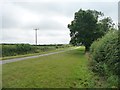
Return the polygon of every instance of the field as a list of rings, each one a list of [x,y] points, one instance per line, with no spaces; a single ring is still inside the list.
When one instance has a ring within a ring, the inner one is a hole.
[[[84,47],[80,47],[80,48],[73,50],[57,54],[31,59],[23,61],[20,61],[3,65],[3,88],[82,88],[89,87],[87,88],[102,87],[106,87],[104,82],[89,69],[89,60],[87,59],[87,55],[84,54]]]

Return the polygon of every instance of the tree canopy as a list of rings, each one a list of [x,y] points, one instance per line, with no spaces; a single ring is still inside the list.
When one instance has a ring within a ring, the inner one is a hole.
[[[84,45],[86,49],[84,50],[88,51],[90,46],[94,40],[95,40],[105,34],[105,32],[107,32],[108,31],[111,26],[112,28],[112,22],[111,18],[105,18],[101,20],[98,20],[99,18],[100,17],[104,15],[104,14],[95,10],[84,10],[80,9],[79,11],[75,13],[74,20],[70,22],[72,23],[70,24],[68,24],[68,28],[70,29],[70,36],[71,38],[70,43],[74,45]]]

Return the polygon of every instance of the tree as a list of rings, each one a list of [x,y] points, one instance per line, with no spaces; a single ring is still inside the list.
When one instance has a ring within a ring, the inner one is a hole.
[[[101,31],[102,35],[106,34],[109,30],[113,30],[114,29],[114,25],[115,25],[110,17],[105,17],[107,18],[103,18],[102,20],[99,20],[98,24],[99,28]]]
[[[79,11],[75,13],[75,15],[74,20],[70,23],[72,24],[68,24],[68,28],[70,29],[70,35],[71,39],[70,43],[74,45],[79,45],[81,44],[85,46],[85,51],[88,51],[90,46],[94,40],[96,40],[99,36],[100,38],[100,31],[97,23],[98,21],[99,16],[103,16],[103,13],[99,12],[95,10],[85,10],[87,11],[80,9]]]

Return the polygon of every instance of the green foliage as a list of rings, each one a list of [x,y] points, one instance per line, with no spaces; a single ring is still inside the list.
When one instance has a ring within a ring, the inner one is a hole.
[[[70,46],[72,45],[61,45],[63,44],[59,45],[60,44],[56,45],[39,45],[35,46],[37,45],[33,46],[35,45],[25,44],[2,44],[4,45],[0,45],[2,46],[2,50],[0,51],[2,51],[2,55],[3,57],[8,56],[13,56],[26,54],[35,53],[43,52],[57,49],[62,48],[72,47]]]
[[[27,44],[17,44],[16,47],[18,55],[19,54],[23,53],[24,54],[31,52],[34,52],[35,51],[35,47],[34,49],[31,45]]]
[[[35,52],[36,48],[35,48],[28,44],[17,44],[13,45],[2,45],[2,54],[3,58],[5,56],[13,56],[17,55],[30,53]]]
[[[88,51],[90,46],[91,46],[92,42],[103,36],[103,35],[113,27],[113,24],[111,18],[108,17],[101,20],[99,20],[99,17],[104,15],[102,14],[104,13],[99,12],[95,10],[84,10],[80,9],[79,11],[75,13],[75,15],[74,20],[70,23],[72,24],[68,24],[68,28],[70,29],[70,35],[71,39],[70,43],[74,45],[81,45],[81,44],[85,46],[86,47],[86,51]]]
[[[117,86],[120,87],[116,84],[119,84],[119,77],[115,75],[109,75],[108,79],[107,80],[108,83],[109,81],[108,86],[109,87],[113,86],[111,87],[113,88],[117,88]]]
[[[68,25],[68,29],[69,27],[71,34],[70,32],[71,39],[70,43],[72,43],[74,45],[82,44],[83,45],[87,48],[85,49],[88,50],[92,42],[97,39],[99,35],[99,30],[98,32],[97,27],[98,17],[104,14],[102,14],[102,13],[95,10],[85,10],[87,11],[80,9],[79,11],[75,13],[75,17],[73,21],[72,20],[71,24]]]
[[[92,58],[94,67],[93,70],[105,76],[109,79],[110,76],[110,79],[112,75],[117,75],[115,76],[119,75],[120,71],[120,68],[118,68],[120,64],[120,60],[118,56],[120,55],[118,55],[119,53],[120,43],[118,41],[118,32],[116,29],[115,31],[111,31],[109,32],[104,36],[100,39],[99,39],[92,44],[90,48],[91,58]]]
[[[103,18],[102,20],[99,20],[99,24],[98,22],[99,27],[101,30],[101,34],[103,34],[103,35],[109,31],[111,29],[113,29],[114,24],[111,18],[109,17],[105,17],[107,18]]]

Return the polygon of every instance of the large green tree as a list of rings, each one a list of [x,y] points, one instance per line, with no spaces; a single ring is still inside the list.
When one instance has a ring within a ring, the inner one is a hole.
[[[108,29],[110,24],[111,24],[111,19],[107,18],[104,19],[100,21],[99,20],[98,21],[99,17],[103,16],[103,13],[99,12],[95,10],[84,10],[80,9],[79,11],[75,13],[74,20],[70,22],[72,23],[70,24],[68,24],[68,28],[70,29],[70,36],[71,38],[70,43],[74,45],[80,45],[80,44],[85,46],[85,51],[88,51],[90,46],[91,46],[92,42],[102,36]],[[106,29],[107,27],[107,30]]]

